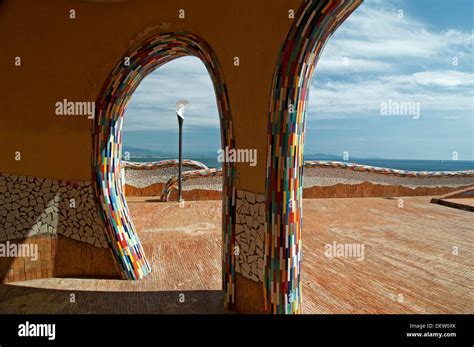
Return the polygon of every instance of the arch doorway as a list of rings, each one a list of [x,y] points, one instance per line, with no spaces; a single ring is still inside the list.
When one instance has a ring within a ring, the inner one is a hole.
[[[92,160],[95,194],[100,214],[106,227],[108,240],[123,279],[136,280],[146,277],[150,273],[151,268],[133,224],[124,194],[121,180],[122,134],[123,116],[131,96],[144,77],[162,65],[179,57],[194,56],[200,59],[206,67],[213,82],[220,122],[221,143],[222,147],[234,148],[234,141],[231,112],[225,82],[216,57],[206,43],[196,36],[188,33],[168,33],[151,36],[129,50],[116,65],[101,89],[96,105],[96,114],[93,132],[93,156]],[[235,211],[232,201],[235,188],[235,168],[233,163],[227,162],[223,164],[222,236],[223,261],[222,272],[224,296],[226,304],[232,304],[234,295],[233,262],[232,254],[234,229],[233,218]]]

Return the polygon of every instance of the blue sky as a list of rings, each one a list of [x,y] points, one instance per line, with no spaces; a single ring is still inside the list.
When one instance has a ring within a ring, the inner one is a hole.
[[[416,0],[394,1],[365,1],[329,40],[321,57],[312,81],[307,116],[305,154],[322,153],[341,155],[344,151],[355,157],[377,157],[395,159],[451,159],[454,151],[460,160],[474,160],[474,69],[473,2],[469,0]],[[145,78],[133,96],[125,116],[123,145],[172,152],[176,150],[177,123],[174,108],[176,97],[188,99],[191,103],[186,112],[184,153],[213,153],[220,145],[219,124],[212,83],[203,64],[197,58],[185,57],[168,63]],[[419,118],[412,115],[381,115],[381,105],[390,101],[397,103],[411,103],[420,107]]]

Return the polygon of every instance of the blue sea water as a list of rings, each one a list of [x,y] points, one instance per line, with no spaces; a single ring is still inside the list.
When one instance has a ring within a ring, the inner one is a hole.
[[[365,165],[411,171],[451,171],[474,170],[474,161],[450,160],[416,160],[394,159],[361,159],[351,158],[350,162]],[[192,159],[203,163],[209,167],[220,168],[222,164],[217,161],[217,158],[205,158],[194,157],[185,159]],[[176,159],[174,158],[150,158],[131,158],[131,161],[144,162],[158,161],[168,159]],[[305,160],[335,160],[333,159],[324,159],[312,157],[306,157]]]
[[[446,160],[415,160],[393,159],[351,159],[350,162],[365,165],[387,168],[411,171],[451,171],[474,170],[474,161]],[[308,160],[318,160],[316,159],[305,159]]]

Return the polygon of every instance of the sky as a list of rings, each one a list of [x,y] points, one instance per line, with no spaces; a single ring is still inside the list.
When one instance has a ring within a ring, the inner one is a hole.
[[[451,160],[455,151],[459,160],[474,160],[474,37],[473,30],[474,6],[472,0],[370,0],[364,2],[337,30],[328,41],[315,70],[309,94],[304,152],[307,156],[317,153],[341,155],[345,152],[354,157],[373,157],[391,159],[422,159]],[[170,62],[156,70],[144,79],[132,97],[125,115],[123,145],[176,153],[177,133],[177,122],[174,109],[177,96],[191,101],[185,115],[184,154],[215,153],[220,146],[219,122],[212,82],[202,62],[195,57],[185,57]],[[407,113],[397,112],[397,107],[411,106]]]

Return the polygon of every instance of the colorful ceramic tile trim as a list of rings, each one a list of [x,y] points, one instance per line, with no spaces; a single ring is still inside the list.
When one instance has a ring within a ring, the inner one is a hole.
[[[190,171],[183,172],[182,177],[182,181],[186,181],[199,178],[216,177],[222,176],[222,169],[210,168],[212,169],[204,169],[200,170]],[[163,187],[161,198],[161,201],[166,202],[168,201],[172,190],[177,188],[179,179],[179,175],[175,175],[168,180]]]
[[[154,35],[144,40],[126,53],[115,67],[102,88],[96,104],[96,114],[93,135],[93,166],[95,174],[95,187],[100,213],[106,226],[108,239],[125,279],[139,279],[145,277],[151,270],[131,219],[120,181],[122,164],[122,126],[124,112],[132,94],[145,76],[160,66],[176,58],[184,56],[195,56],[201,59],[207,68],[214,85],[221,126],[221,143],[223,148],[227,146],[231,149],[235,147],[233,133],[231,114],[227,90],[219,64],[210,47],[201,39],[189,33],[164,33]],[[234,233],[233,219],[235,214],[233,199],[235,179],[234,163],[226,163],[224,167],[223,202],[223,283],[226,303],[234,302],[234,258],[232,253]],[[131,63],[126,66],[126,60]]]
[[[127,169],[142,170],[152,170],[165,168],[172,167],[176,167],[180,164],[178,159],[170,159],[168,160],[164,160],[156,162],[140,162],[122,161],[122,167]],[[198,169],[209,169],[206,165],[198,161],[184,159],[182,165],[188,167],[192,167]]]
[[[265,302],[271,303],[270,311],[274,313],[297,313],[301,311],[301,257],[302,199],[303,151],[306,105],[310,83],[318,58],[327,40],[336,29],[356,8],[362,0],[314,0],[305,2],[299,10],[280,52],[274,74],[268,125],[268,137],[266,187],[266,218],[267,226],[265,240],[265,253],[266,269],[264,285]]]
[[[474,176],[474,170],[452,171],[410,171],[377,167],[346,162],[334,161],[305,161],[305,168],[326,167],[348,169],[356,171],[361,171],[382,174],[404,177],[417,177],[421,178],[428,177],[465,177]]]

